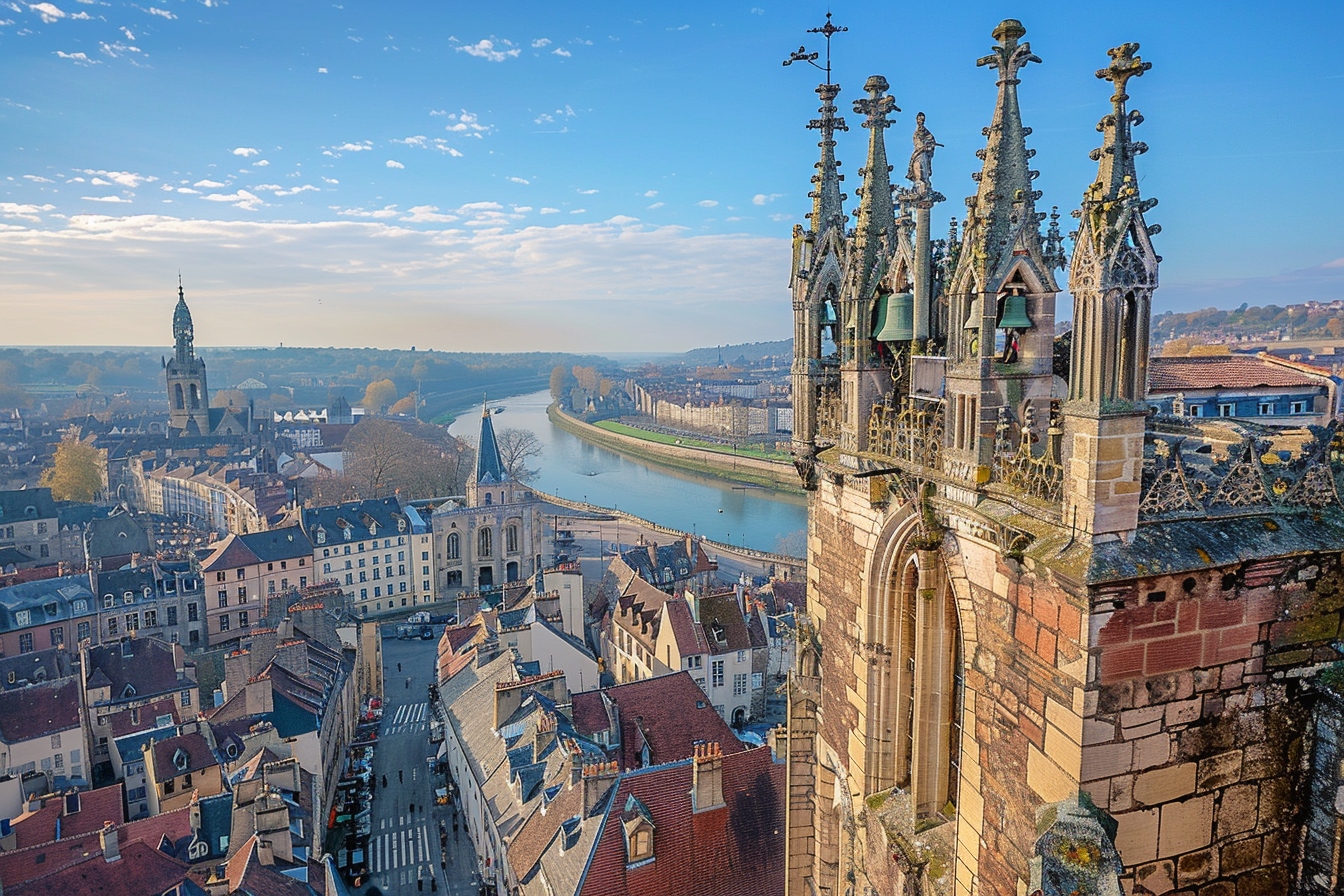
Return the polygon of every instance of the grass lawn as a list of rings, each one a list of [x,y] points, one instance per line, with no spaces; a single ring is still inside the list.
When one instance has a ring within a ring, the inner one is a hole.
[[[789,455],[782,452],[764,450],[756,446],[740,445],[734,450],[732,446],[681,436],[675,436],[633,427],[610,420],[594,422],[596,427],[615,433],[657,443],[702,449],[724,454],[758,458],[768,460],[787,460]]]

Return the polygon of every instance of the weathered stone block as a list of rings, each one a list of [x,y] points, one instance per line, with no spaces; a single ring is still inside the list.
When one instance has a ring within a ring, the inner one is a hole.
[[[1197,789],[1201,792],[1222,788],[1239,780],[1243,755],[1240,749],[1219,754],[1200,761],[1197,779]]]
[[[1212,796],[1204,796],[1164,805],[1161,810],[1161,823],[1159,845],[1159,856],[1174,856],[1208,846],[1212,840],[1214,805]]]
[[[1261,838],[1250,838],[1225,845],[1220,851],[1220,873],[1227,875],[1235,875],[1259,866],[1261,859]]]
[[[1137,771],[1151,768],[1168,763],[1171,758],[1171,736],[1165,732],[1145,738],[1134,742],[1134,757],[1133,768]]]
[[[1184,798],[1195,791],[1197,763],[1188,762],[1177,765],[1161,768],[1140,774],[1136,777],[1133,794],[1138,804],[1151,806]]]
[[[1141,865],[1135,870],[1135,884],[1154,894],[1167,894],[1175,889],[1176,875],[1174,862],[1168,860]]]
[[[1169,704],[1165,708],[1165,724],[1168,726],[1188,724],[1200,718],[1203,700],[1197,697]]]
[[[1134,750],[1133,744],[1126,742],[1102,744],[1086,747],[1083,752],[1082,771],[1082,778],[1087,781],[1113,777],[1131,772]]]
[[[1177,862],[1177,882],[1179,886],[1186,887],[1201,884],[1210,880],[1218,874],[1218,858],[1216,849],[1210,848],[1182,855]]]
[[[1259,800],[1259,787],[1254,784],[1241,784],[1229,787],[1223,792],[1220,802],[1218,814],[1218,838],[1222,840],[1253,829],[1257,820]]]

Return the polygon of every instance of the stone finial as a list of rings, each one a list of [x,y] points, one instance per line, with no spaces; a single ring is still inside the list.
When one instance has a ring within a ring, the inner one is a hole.
[[[1018,83],[1018,72],[1029,62],[1041,63],[1041,59],[1032,53],[1029,42],[1019,43],[1019,39],[1025,35],[1026,29],[1019,20],[1007,19],[1000,23],[991,34],[999,42],[991,53],[977,60],[977,65],[998,69],[1000,76],[998,84]]]

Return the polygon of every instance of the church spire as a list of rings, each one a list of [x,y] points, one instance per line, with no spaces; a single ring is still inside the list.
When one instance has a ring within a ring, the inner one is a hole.
[[[1127,43],[1107,51],[1113,60],[1109,66],[1096,72],[1097,78],[1113,82],[1112,111],[1098,122],[1097,130],[1103,133],[1103,146],[1090,152],[1090,157],[1099,163],[1097,179],[1085,193],[1083,207],[1091,225],[1089,230],[1098,250],[1103,252],[1122,238],[1136,206],[1139,213],[1157,205],[1155,200],[1139,201],[1135,158],[1148,150],[1146,143],[1132,140],[1132,128],[1143,122],[1143,116],[1136,110],[1126,110],[1128,80],[1150,70],[1153,65],[1136,56],[1140,44]]]
[[[1008,19],[1000,23],[992,33],[998,43],[990,54],[977,60],[977,65],[996,69],[998,94],[991,124],[983,132],[988,139],[987,146],[976,153],[983,161],[982,171],[972,176],[979,184],[976,195],[967,199],[969,213],[965,238],[970,251],[961,261],[971,264],[981,289],[994,289],[997,285],[984,282],[994,273],[1019,223],[1037,235],[1035,248],[1039,251],[1039,220],[1033,203],[1041,196],[1031,185],[1038,173],[1029,168],[1029,161],[1036,152],[1025,147],[1031,129],[1022,125],[1017,92],[1020,71],[1029,63],[1042,61],[1031,51],[1029,42],[1018,42],[1027,31],[1018,20]]]
[[[844,118],[836,115],[837,109],[834,101],[840,91],[839,84],[825,83],[817,86],[816,91],[821,99],[820,117],[810,121],[807,128],[821,130],[821,159],[816,165],[817,171],[811,179],[815,189],[808,194],[813,200],[813,209],[809,216],[813,234],[818,238],[832,227],[844,227],[843,201],[847,198],[840,190],[840,182],[844,177],[838,173],[839,162],[835,159],[835,131],[849,131]]]
[[[855,112],[867,116],[862,126],[870,130],[870,141],[866,166],[859,171],[865,182],[860,189],[860,202],[857,219],[855,241],[858,263],[862,265],[860,277],[865,280],[871,274],[884,238],[893,238],[895,221],[890,174],[892,169],[887,160],[883,131],[893,123],[886,118],[889,113],[900,111],[892,96],[885,94],[890,85],[882,75],[874,75],[864,84],[868,97],[854,101]]]
[[[185,301],[184,292],[179,273],[179,283],[178,300],[173,317],[173,333],[175,344],[175,359],[180,362],[189,362],[194,356],[194,329],[190,311]]]

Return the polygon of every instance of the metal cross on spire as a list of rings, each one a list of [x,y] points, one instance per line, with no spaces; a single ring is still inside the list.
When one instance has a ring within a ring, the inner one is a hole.
[[[825,24],[821,27],[808,29],[807,33],[824,35],[826,43],[826,61],[824,67],[818,64],[819,52],[808,53],[805,46],[800,46],[798,50],[792,53],[782,64],[788,66],[795,62],[805,62],[825,72],[827,85],[831,83],[831,39],[833,35],[848,31],[847,26],[835,26],[832,21],[832,13],[827,11]]]

